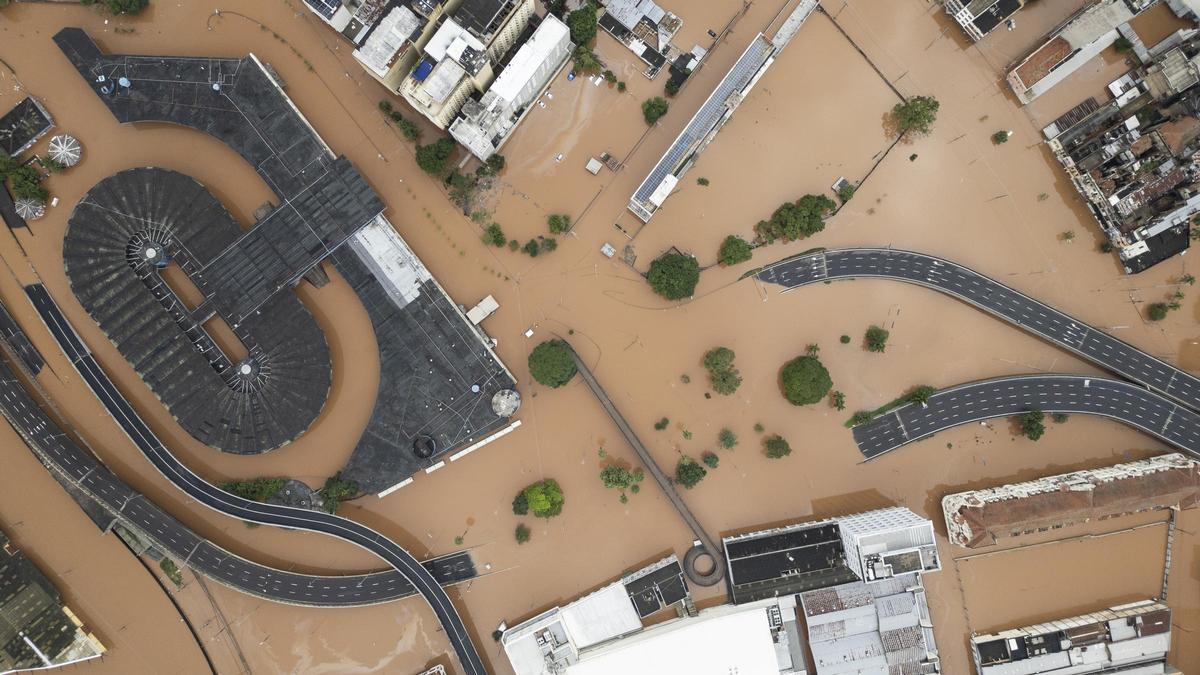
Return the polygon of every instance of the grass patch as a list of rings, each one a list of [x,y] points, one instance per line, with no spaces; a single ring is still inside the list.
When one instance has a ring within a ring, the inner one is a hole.
[[[168,578],[173,582],[176,587],[181,587],[183,580],[181,572],[175,563],[167,557],[163,557],[159,562],[159,567]]]

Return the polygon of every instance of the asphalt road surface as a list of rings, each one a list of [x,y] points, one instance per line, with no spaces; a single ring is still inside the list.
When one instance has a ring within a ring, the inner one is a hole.
[[[908,404],[853,429],[853,436],[860,450],[868,460],[952,427],[993,418],[1017,415],[1032,410],[1104,416],[1137,428],[1195,456],[1200,456],[1200,414],[1135,384],[1111,379],[1069,375],[1028,375],[1001,378],[965,384],[934,393],[926,406]],[[1046,425],[1051,428],[1054,424],[1047,416]]]
[[[858,249],[825,250],[781,261],[762,269],[756,276],[763,282],[779,284],[789,289],[829,280],[863,278],[885,278],[921,285],[953,296],[1070,351],[1107,370],[1176,400],[1192,410],[1200,411],[1200,379],[1128,344],[979,273],[955,263],[920,253],[889,249],[864,248]]]
[[[357,545],[375,554],[397,570],[429,603],[457,655],[461,667],[467,675],[483,675],[487,672],[462,618],[437,580],[413,555],[383,535],[357,522],[329,514],[290,507],[249,501],[226,492],[200,478],[173,456],[144,423],[97,363],[42,285],[36,284],[26,287],[28,296],[62,349],[106,408],[140,450],[168,480],[198,502],[221,513],[247,521],[327,534]]]
[[[330,576],[310,575],[276,569],[246,560],[206,540],[122,481],[89,452],[74,442],[47,414],[6,364],[0,363],[0,411],[23,437],[46,467],[79,489],[127,527],[149,540],[174,559],[217,581],[248,594],[290,604],[324,607],[370,605],[415,595],[414,587],[395,570],[358,575]],[[474,576],[474,566],[466,552],[460,552],[425,562],[426,567],[443,583],[455,583]]]

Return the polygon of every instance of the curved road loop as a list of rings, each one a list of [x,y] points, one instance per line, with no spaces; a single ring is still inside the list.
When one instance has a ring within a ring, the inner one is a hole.
[[[125,527],[138,533],[176,560],[227,586],[254,596],[289,604],[319,607],[341,607],[377,604],[414,595],[416,591],[406,578],[394,569],[358,575],[310,575],[273,568],[244,559],[205,539],[126,484],[87,450],[74,442],[48,414],[6,364],[0,363],[0,411],[47,469],[101,507]],[[473,575],[474,567],[466,553],[455,553],[425,562],[426,567],[444,584],[458,582]]]
[[[326,513],[246,500],[224,491],[200,478],[173,456],[140,418],[100,367],[43,286],[36,284],[26,288],[28,296],[64,352],[102,403],[138,448],[168,480],[198,502],[223,514],[247,521],[326,534],[355,544],[375,554],[400,572],[427,601],[440,622],[466,675],[483,675],[487,672],[462,618],[439,583],[412,554],[385,536],[357,522]]]
[[[670,479],[658,465],[587,366],[571,346],[566,343],[583,380],[656,481],[664,494],[692,531],[700,546],[694,547],[686,554],[684,571],[692,582],[702,586],[712,586],[719,582],[723,576],[725,567],[721,550],[701,526],[679,495]],[[697,548],[701,549],[711,557],[713,565],[712,572],[702,573],[696,567],[698,560]]]
[[[1174,399],[1193,410],[1200,411],[1200,379],[1066,314],[964,266],[932,256],[909,251],[874,248],[855,248],[819,251],[783,260],[764,268],[755,275],[759,280],[784,286],[788,290],[814,283],[852,278],[885,278],[924,286],[950,295],[1068,350],[1105,369]]]
[[[1111,379],[1071,375],[1027,375],[993,379],[960,385],[934,393],[925,406],[911,403],[853,428],[853,436],[860,450],[868,460],[955,426],[1037,410],[1052,413],[1086,414],[1103,416],[1137,428],[1193,455],[1200,456],[1200,414],[1135,384]]]

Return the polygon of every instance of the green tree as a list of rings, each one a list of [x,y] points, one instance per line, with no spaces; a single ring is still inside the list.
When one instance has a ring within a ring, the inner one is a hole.
[[[541,248],[537,240],[531,239],[522,247],[522,251],[531,257],[537,257],[541,250]]]
[[[482,241],[486,244],[497,247],[503,247],[507,241],[507,238],[500,226],[496,223],[493,223],[486,228],[482,237]]]
[[[603,65],[599,60],[595,53],[585,45],[579,45],[573,54],[574,61],[576,70],[582,73],[597,73],[602,69]]]
[[[1149,305],[1148,310],[1148,318],[1153,321],[1160,321],[1166,318],[1170,307],[1165,303],[1157,302]]]
[[[837,194],[840,201],[844,204],[852,199],[856,191],[855,187],[852,185],[845,185],[837,190]]]
[[[677,300],[691,296],[699,279],[699,265],[694,257],[677,253],[665,253],[651,263],[648,275],[648,281],[655,292],[669,300]]]
[[[447,138],[441,138],[430,144],[416,146],[416,160],[420,168],[427,173],[433,175],[440,175],[445,169],[446,163],[454,149],[454,142]]]
[[[685,455],[679,459],[676,468],[676,482],[688,489],[690,489],[700,482],[706,476],[707,471],[704,467],[689,456]]]
[[[701,177],[697,178],[697,185],[706,187],[710,185],[709,179],[705,177]]]
[[[572,41],[577,45],[588,45],[595,38],[597,30],[597,15],[594,7],[589,3],[584,5],[579,9],[568,14],[565,22],[570,31]]]
[[[717,468],[719,464],[719,456],[712,452],[707,451],[702,454],[702,461],[708,468]]]
[[[668,427],[670,422],[668,418],[663,417],[654,424],[654,428],[660,431],[664,430]]]
[[[890,332],[878,326],[872,325],[867,330],[865,336],[866,347],[869,352],[881,353],[885,351]]]
[[[491,174],[497,174],[506,167],[506,158],[497,152],[489,157],[485,165]]]
[[[779,435],[775,434],[765,439],[764,444],[767,457],[774,459],[778,459],[790,455],[791,451],[789,443]]]
[[[776,209],[769,220],[759,222],[755,227],[758,238],[769,244],[779,239],[790,241],[813,235],[824,229],[824,217],[836,210],[836,204],[828,196],[808,194],[802,197],[795,203],[786,202]]]
[[[665,84],[664,89],[664,93],[669,97],[674,97],[678,92],[681,86],[682,82],[674,79],[668,79]]]
[[[845,409],[845,396],[843,392],[839,391],[833,391],[831,394],[831,401],[836,410],[841,411]]]
[[[546,238],[539,237],[539,248],[541,252],[551,252],[557,249],[557,240],[552,237]]]
[[[571,223],[571,219],[569,215],[563,214],[550,214],[547,219],[549,231],[554,234],[566,233],[570,229]]]
[[[359,493],[359,486],[355,481],[343,478],[340,470],[333,477],[327,478],[323,487],[318,491],[318,495],[322,498],[325,510],[331,514],[336,512],[342,502],[355,496]]]
[[[417,124],[405,118],[401,117],[394,120],[400,130],[405,138],[410,141],[417,141],[420,137],[421,131]]]
[[[623,93],[627,90],[627,86],[626,82],[622,81],[617,81],[617,88],[618,92]]]
[[[901,103],[896,104],[891,111],[891,117],[897,131],[901,134],[911,133],[918,136],[925,135],[931,131],[941,105],[936,98],[929,96],[914,96]]]
[[[642,110],[646,123],[652,125],[669,111],[669,104],[663,97],[655,97],[642,102]]]
[[[718,440],[721,447],[725,449],[733,449],[738,443],[738,439],[736,434],[731,430],[727,428],[720,429],[718,436]]]
[[[530,512],[536,517],[549,518],[560,514],[565,500],[562,490],[556,481],[551,478],[531,484],[523,491],[528,504]]]
[[[1051,418],[1055,424],[1061,424],[1067,422],[1069,418],[1068,414],[1060,412],[1056,412],[1051,414]]]
[[[1119,36],[1113,43],[1113,47],[1116,52],[1122,54],[1131,52],[1133,48],[1132,42],[1123,36]]]
[[[617,83],[617,78],[615,74],[610,70],[605,69],[602,74],[604,78],[608,83],[613,84]]]
[[[529,541],[531,536],[531,530],[523,523],[519,523],[515,529],[515,538],[518,544],[523,544]]]
[[[710,376],[711,384],[715,392],[722,395],[733,395],[739,387],[743,380],[739,372],[735,369],[711,373]]]
[[[992,142],[996,145],[1000,145],[1005,143],[1009,140],[1010,134],[1008,131],[1001,130],[994,133],[991,137]]]
[[[627,469],[623,467],[615,465],[605,466],[601,471],[600,476],[603,484],[607,488],[615,488],[623,490],[629,488],[633,483],[633,474]]]
[[[704,355],[702,362],[705,369],[711,373],[732,369],[736,355],[733,350],[723,346],[719,346],[708,350]]]
[[[734,265],[751,259],[752,255],[752,249],[749,243],[737,236],[730,235],[725,238],[720,247],[718,257],[719,263],[726,266]]]
[[[527,514],[529,509],[528,501],[523,490],[514,497],[512,504],[512,508],[514,515],[523,516]]]
[[[221,489],[244,499],[260,502],[264,502],[277,494],[284,486],[286,479],[277,477],[273,478],[260,477],[249,480],[234,480],[226,481],[221,484]]]
[[[1019,429],[1021,434],[1034,441],[1038,440],[1045,432],[1044,420],[1045,416],[1043,412],[1039,410],[1033,410],[1021,414],[1018,418]]]
[[[183,582],[182,574],[175,562],[165,556],[159,560],[159,566],[162,571],[172,582],[177,587],[181,586]]]
[[[913,389],[907,396],[907,401],[922,405],[926,405],[936,391],[934,387],[926,385],[922,385]]]
[[[531,376],[539,383],[552,388],[557,388],[567,383],[576,374],[576,366],[570,349],[566,342],[557,339],[544,341],[532,350],[528,359],[528,364]]]
[[[843,334],[842,336],[841,334],[839,341],[843,344],[848,344],[851,342],[851,338],[849,335]]]
[[[828,372],[817,357],[810,356],[800,356],[790,361],[783,367],[781,377],[782,394],[793,405],[807,405],[822,401],[832,387],[832,381]]]
[[[112,14],[119,15],[137,15],[149,5],[149,0],[104,0],[104,5]]]
[[[390,115],[393,111],[393,105],[390,101],[386,100],[380,100],[378,103],[379,110],[386,115]]]
[[[1194,285],[1196,281],[1196,277],[1191,274],[1186,273],[1181,275],[1179,281],[1182,283],[1190,285]]]

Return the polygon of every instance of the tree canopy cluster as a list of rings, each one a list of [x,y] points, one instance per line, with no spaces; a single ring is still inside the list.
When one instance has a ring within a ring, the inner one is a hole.
[[[751,259],[752,255],[752,248],[750,244],[740,237],[734,235],[730,235],[725,238],[720,247],[718,255],[718,260],[721,265],[729,266],[741,263]]]
[[[783,438],[776,434],[765,439],[764,443],[766,455],[770,458],[775,459],[781,458],[789,455],[792,451],[788,442]]]
[[[895,105],[890,113],[897,132],[903,134],[910,133],[919,136],[929,134],[937,117],[940,104],[936,98],[929,96],[914,96],[903,102]]]
[[[824,218],[836,209],[836,203],[827,196],[808,194],[793,202],[786,202],[777,208],[769,220],[760,221],[755,227],[756,236],[764,243],[772,243],[777,240],[792,241],[818,233],[824,229]]]
[[[539,383],[552,388],[557,388],[567,383],[576,374],[576,366],[569,346],[563,340],[547,340],[538,345],[530,354],[528,361],[531,376]]]
[[[99,4],[101,4],[111,13],[117,15],[137,15],[149,5],[149,0],[101,0]],[[90,5],[97,4],[97,0],[81,0],[81,4],[86,6]]]
[[[16,159],[0,150],[0,184],[6,179],[10,181],[13,194],[18,198],[34,199],[45,203],[49,198],[49,193],[40,183],[42,176],[33,165],[23,165]]]
[[[877,353],[881,353],[885,351],[887,342],[890,336],[890,332],[883,328],[878,326],[872,325],[867,330],[865,334],[866,351]]]
[[[669,103],[662,97],[654,97],[643,102],[642,107],[644,118],[647,124],[652,125],[669,111]]]
[[[1018,416],[1018,423],[1021,434],[1034,441],[1038,440],[1045,432],[1044,420],[1045,416],[1044,412],[1040,410],[1034,410],[1023,413]]]
[[[277,477],[273,478],[260,477],[248,480],[234,480],[226,481],[221,484],[221,489],[244,499],[260,502],[265,502],[279,492],[284,486],[286,479]]]
[[[547,479],[532,484],[523,489],[514,500],[513,506],[515,514],[520,515],[530,512],[536,517],[549,518],[561,514],[565,499],[560,486],[554,479]],[[519,511],[518,506],[522,507]]]
[[[832,380],[827,370],[816,356],[804,355],[791,360],[783,367],[781,375],[781,386],[784,397],[794,405],[809,405],[823,400],[832,387]]]
[[[589,45],[596,36],[598,19],[595,8],[589,3],[585,3],[582,7],[568,14],[565,22],[570,31],[572,43],[582,46]]]
[[[567,232],[570,228],[571,222],[570,216],[565,214],[550,214],[547,219],[549,231],[554,234],[559,234]]]
[[[669,300],[676,300],[692,296],[699,279],[699,265],[694,257],[678,253],[665,253],[651,263],[647,278],[653,290],[660,295]]]
[[[439,175],[443,173],[447,162],[454,149],[455,144],[451,139],[443,137],[427,145],[417,145],[416,150],[416,160],[419,167],[428,174]]]
[[[676,468],[676,482],[688,489],[690,489],[699,483],[707,474],[707,470],[699,463],[689,456],[685,455],[679,459]]]
[[[325,510],[331,514],[336,512],[342,502],[355,496],[359,493],[359,486],[355,481],[342,478],[342,473],[338,472],[333,477],[327,478],[323,487],[318,491],[318,495],[322,498]]]
[[[704,354],[703,365],[708,372],[713,390],[722,395],[730,395],[736,392],[742,381],[739,371],[734,366],[735,352],[727,347],[715,347]]]

